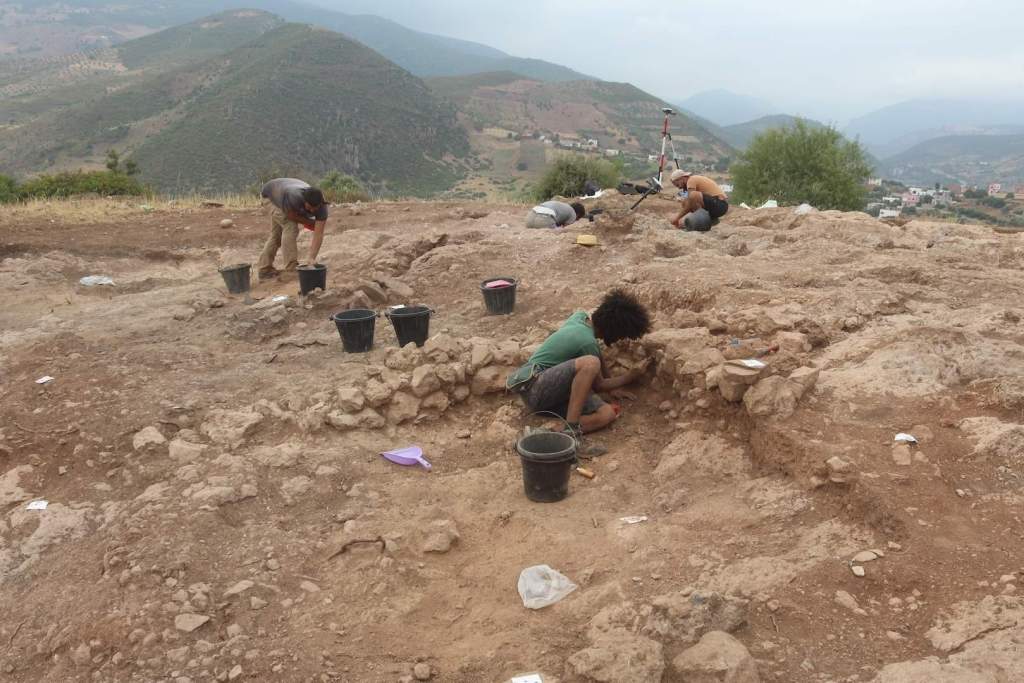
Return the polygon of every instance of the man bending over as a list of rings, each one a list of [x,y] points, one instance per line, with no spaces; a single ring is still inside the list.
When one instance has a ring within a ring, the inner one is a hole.
[[[728,212],[729,206],[726,195],[717,184],[709,178],[676,169],[669,178],[675,187],[687,191],[687,196],[682,202],[680,212],[676,218],[672,220],[672,225],[678,228],[683,228],[686,215],[702,209],[707,210],[713,225]]]
[[[520,395],[530,412],[551,412],[563,417],[569,425],[568,430],[578,441],[582,434],[602,429],[618,419],[617,411],[597,396],[596,392],[610,392],[638,380],[647,370],[647,363],[615,377],[609,377],[603,364],[598,338],[608,346],[625,339],[638,339],[650,331],[649,312],[631,295],[619,289],[607,294],[599,307],[589,316],[583,311],[576,312],[540,346],[525,365],[510,375],[506,386]]]
[[[290,178],[279,178],[267,182],[262,188],[261,197],[272,204],[274,208],[271,214],[271,231],[258,263],[258,275],[260,280],[276,277],[280,272],[273,267],[278,249],[282,249],[285,271],[293,271],[299,266],[297,240],[300,224],[313,233],[306,265],[315,265],[323,241],[326,222],[328,217],[328,208],[322,192],[301,180]]]

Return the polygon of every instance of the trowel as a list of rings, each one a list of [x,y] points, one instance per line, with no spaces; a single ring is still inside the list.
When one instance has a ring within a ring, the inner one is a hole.
[[[421,448],[417,446],[411,446],[409,447],[381,453],[384,458],[396,464],[407,467],[418,465],[422,466],[425,470],[430,471],[432,468],[431,464],[423,457],[423,453]]]

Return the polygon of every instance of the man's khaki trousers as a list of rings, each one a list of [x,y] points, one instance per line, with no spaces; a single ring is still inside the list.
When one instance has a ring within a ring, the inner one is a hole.
[[[265,272],[272,268],[279,248],[281,249],[286,270],[295,270],[298,265],[298,252],[297,239],[299,232],[299,225],[294,221],[289,220],[281,210],[275,207],[271,214],[272,229],[259,260],[258,265],[258,272]]]

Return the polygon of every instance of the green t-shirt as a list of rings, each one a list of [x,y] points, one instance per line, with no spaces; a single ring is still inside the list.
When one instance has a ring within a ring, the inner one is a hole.
[[[589,355],[601,357],[601,352],[596,339],[594,330],[588,323],[588,314],[582,310],[571,315],[566,322],[544,342],[530,358],[527,365],[535,365],[542,369],[553,367],[566,361]]]

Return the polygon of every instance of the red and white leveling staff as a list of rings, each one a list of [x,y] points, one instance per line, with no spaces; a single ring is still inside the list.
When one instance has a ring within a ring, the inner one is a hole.
[[[670,117],[678,115],[672,108],[663,108],[662,110],[665,115],[662,136],[662,142],[661,153],[659,163],[659,173],[658,178],[659,184],[663,184],[663,176],[667,159],[666,155],[667,147],[671,149],[673,159],[677,169],[681,168],[670,130]]]

